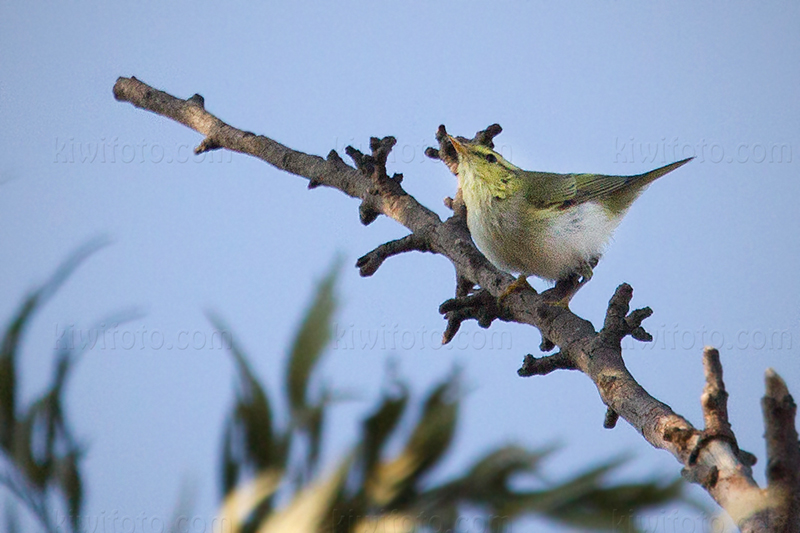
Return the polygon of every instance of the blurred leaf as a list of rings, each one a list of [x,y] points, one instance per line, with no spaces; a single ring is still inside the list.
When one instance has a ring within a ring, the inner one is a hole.
[[[239,379],[239,386],[237,390],[237,400],[231,417],[232,423],[225,431],[223,446],[223,487],[229,490],[236,482],[231,476],[235,473],[238,477],[241,470],[241,462],[236,468],[233,465],[235,451],[240,444],[237,440],[238,434],[243,436],[244,452],[244,464],[250,464],[256,473],[268,469],[283,469],[285,458],[285,447],[280,436],[276,437],[273,428],[272,413],[267,395],[264,389],[253,373],[244,354],[233,338],[230,343],[230,352],[236,363]],[[223,322],[212,315],[207,316],[216,329],[228,331]]]
[[[511,445],[502,447],[490,452],[477,462],[471,469],[468,475],[475,483],[488,486],[495,485],[499,483],[506,483],[511,475],[524,472],[530,472],[536,470],[541,461],[553,451],[554,447],[548,448],[543,450],[531,451],[518,446]]]
[[[34,450],[35,444],[35,437],[37,422],[43,418],[41,402],[31,406],[24,418],[16,422],[15,439],[12,458],[17,467],[22,471],[32,485],[39,489],[43,489],[48,480],[52,463],[51,457],[43,457],[37,460]]]
[[[668,483],[664,484],[655,480],[647,481],[643,483],[615,485],[595,491],[588,495],[588,499],[598,508],[614,508],[620,505],[636,508],[641,508],[660,505],[679,498],[683,491],[685,484],[681,478],[677,478]]]
[[[65,423],[62,408],[62,399],[65,381],[70,369],[72,360],[72,352],[66,348],[58,352],[52,386],[44,394],[30,406],[29,413],[34,417],[33,432],[30,436],[31,441],[29,445],[35,458],[39,464],[45,464],[49,466],[54,460],[56,441],[60,436],[64,441],[62,448],[73,446],[69,429]]]
[[[554,447],[533,451],[517,446],[505,446],[490,452],[476,462],[467,475],[457,482],[463,485],[463,492],[483,502],[488,503],[501,498],[510,493],[509,484],[510,477],[517,474],[535,472],[541,461],[553,451]]]
[[[399,395],[393,396],[385,396],[377,410],[362,423],[362,442],[364,461],[365,475],[369,474],[379,458],[382,449],[388,438],[396,428],[405,410],[408,400],[408,388],[401,383]]]
[[[57,268],[56,272],[43,284],[26,298],[4,334],[0,348],[0,446],[11,453],[15,441],[14,434],[16,414],[16,362],[21,338],[33,315],[55,292],[61,285],[83,261],[108,243],[106,239],[102,238],[91,241],[77,250]]]
[[[351,461],[348,456],[327,479],[322,479],[313,484],[302,489],[285,508],[270,515],[258,528],[258,533],[293,533],[298,532],[311,533],[328,530],[331,524],[322,525],[326,518],[332,518],[332,508],[343,489],[345,479],[350,468]]]
[[[76,450],[68,454],[63,458],[58,461],[57,468],[59,482],[63,493],[66,499],[70,517],[74,531],[78,531],[80,517],[83,501],[83,487],[82,478],[78,464],[81,458],[80,452]]]
[[[325,410],[328,402],[325,398],[320,404],[309,408],[306,415],[309,444],[306,469],[309,475],[316,469],[320,454],[322,434]]]
[[[221,473],[222,481],[222,495],[223,497],[235,488],[238,482],[241,470],[241,466],[239,460],[234,456],[236,423],[232,417],[226,420],[223,432],[223,440],[222,463]]]
[[[616,516],[617,521],[620,515],[619,510],[624,510],[625,514],[630,517],[630,522],[635,523],[634,517],[646,509],[680,499],[685,483],[679,478],[665,485],[652,481],[639,484],[615,485],[607,488],[597,487],[589,491],[579,499],[549,512],[549,516],[566,524],[583,527],[589,527],[601,530],[613,530]]]
[[[494,510],[500,514],[514,517],[531,512],[542,514],[561,520],[562,516],[572,517],[586,527],[592,524],[586,522],[592,518],[585,518],[586,497],[592,492],[601,488],[602,477],[610,471],[618,467],[625,460],[619,459],[613,459],[586,471],[571,479],[556,486],[537,491],[510,493],[507,498],[493,502],[496,506]]]
[[[592,492],[601,488],[602,481],[603,477],[611,471],[616,469],[627,461],[628,457],[619,457],[604,462],[593,468],[587,470],[573,478],[559,485],[548,490],[545,499],[543,499],[541,508],[544,510],[557,508],[566,504],[575,502]]]
[[[46,393],[44,397],[39,400],[43,407],[44,418],[43,422],[44,428],[44,452],[46,456],[51,457],[55,454],[56,439],[59,435],[66,440],[69,432],[64,421],[62,409],[62,394],[61,383],[55,383],[51,390]]]
[[[448,448],[454,435],[458,414],[458,401],[456,397],[459,383],[459,374],[455,371],[451,376],[432,391],[424,403],[422,417],[413,432],[406,448],[423,459],[420,467],[420,471],[427,469],[434,463],[438,461]]]
[[[352,530],[355,533],[410,533],[419,531],[416,517],[412,514],[406,513],[391,512],[380,516],[364,518],[358,522]],[[441,528],[442,531],[450,531],[447,529]]]
[[[553,487],[538,491],[510,493],[504,498],[494,501],[494,512],[506,516],[515,517],[528,513],[540,514],[570,526],[603,531],[612,530],[615,522],[619,517],[619,510],[623,509],[631,518],[631,523],[626,527],[632,527],[633,517],[647,508],[663,504],[680,499],[683,484],[680,479],[664,484],[654,480],[639,484],[615,485],[607,486],[603,481],[604,476],[626,462],[628,458],[617,458],[605,462]]]
[[[0,350],[0,444],[6,451],[11,451],[13,446],[16,420],[16,363],[19,340],[28,321],[36,308],[38,297],[37,292],[25,301],[22,307],[5,333]]]
[[[382,506],[390,505],[395,500],[406,495],[420,476],[437,462],[449,447],[453,437],[458,413],[458,402],[455,397],[458,381],[458,374],[454,372],[452,376],[435,388],[426,399],[421,417],[401,453],[392,460],[382,463],[375,469],[375,473],[367,481],[366,488],[370,503]]]
[[[220,517],[220,523],[226,525],[226,532],[233,533],[239,533],[247,523],[252,512],[266,499],[271,497],[279,487],[284,473],[277,470],[264,470],[255,476],[253,480],[242,484],[228,493],[224,500],[219,513]]]
[[[537,474],[540,464],[554,449],[528,450],[516,445],[493,449],[475,462],[465,475],[447,483],[425,489],[422,479],[440,461],[452,443],[459,409],[459,376],[457,371],[427,394],[418,421],[407,437],[404,448],[395,457],[384,459],[383,449],[402,418],[410,398],[406,385],[400,385],[398,394],[386,394],[361,425],[362,444],[357,448],[355,469],[348,458],[332,476],[309,483],[322,451],[324,417],[333,397],[323,385],[309,395],[309,381],[331,335],[331,319],[335,310],[336,267],[321,282],[296,336],[287,366],[286,383],[292,426],[283,436],[273,429],[272,415],[265,391],[257,381],[238,346],[231,347],[239,371],[240,389],[236,407],[224,429],[222,457],[223,488],[229,493],[225,507],[236,515],[234,533],[317,532],[345,533],[374,531],[403,532],[432,529],[418,517],[436,517],[436,527],[455,529],[464,506],[486,518],[485,530],[506,531],[510,521],[524,514],[535,514],[578,527],[608,529],[614,518],[613,509],[632,509],[632,513],[676,498],[680,491],[677,486],[648,483],[605,486],[603,478],[625,461],[618,459],[609,461],[561,483],[534,491],[517,491],[511,487],[512,476]],[[254,460],[268,440],[281,461]],[[291,501],[280,510],[271,508],[279,485]],[[261,471],[251,485],[240,486],[243,471]],[[280,477],[257,489],[262,475],[278,472]],[[307,447],[297,449],[288,447],[296,437],[307,437]],[[212,322],[222,330],[221,322],[212,318]]]
[[[300,426],[305,427],[302,417],[305,413],[307,398],[307,390],[309,378],[315,366],[331,338],[332,333],[331,322],[336,306],[335,285],[341,261],[337,259],[329,269],[328,273],[318,285],[313,301],[309,307],[297,333],[291,349],[287,373],[287,387],[290,405],[294,416],[301,416]]]

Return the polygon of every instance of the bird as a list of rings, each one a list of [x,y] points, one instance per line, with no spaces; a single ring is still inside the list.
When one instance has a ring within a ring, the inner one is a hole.
[[[639,175],[621,176],[584,173],[564,174],[524,170],[514,165],[488,146],[446,135],[457,154],[457,175],[467,214],[467,225],[477,247],[491,263],[500,269],[520,277],[506,289],[501,298],[528,285],[527,277],[532,275],[553,282],[568,281],[571,288],[555,303],[566,306],[580,287],[590,280],[610,238],[632,204],[653,181],[689,162],[692,158],[687,158]]]

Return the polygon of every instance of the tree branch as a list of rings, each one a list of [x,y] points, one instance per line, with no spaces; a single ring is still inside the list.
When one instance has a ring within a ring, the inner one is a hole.
[[[743,531],[770,531],[778,515],[774,504],[754,482],[747,459],[743,461],[731,432],[726,434],[727,410],[709,410],[705,432],[700,432],[668,406],[649,395],[628,372],[622,357],[621,340],[628,335],[642,341],[652,340],[640,324],[652,313],[648,308],[628,312],[633,293],[631,286],[622,284],[611,299],[602,331],[596,332],[592,324],[562,307],[550,305],[547,296],[526,288],[499,298],[515,278],[497,269],[475,248],[465,222],[465,209],[459,195],[445,203],[455,212],[445,222],[403,190],[399,174],[390,177],[386,169],[387,156],[395,141],[390,137],[370,140],[371,156],[349,147],[346,151],[357,167],[348,166],[334,150],[325,159],[291,149],[267,137],[236,129],[207,112],[199,94],[183,101],[132,78],[119,78],[114,87],[115,98],[181,123],[205,136],[195,152],[223,148],[257,157],[279,169],[308,179],[310,188],[323,186],[335,188],[361,201],[359,211],[362,222],[368,224],[382,213],[410,229],[411,235],[380,246],[357,261],[363,275],[372,275],[387,257],[412,250],[432,252],[448,257],[456,270],[456,298],[444,303],[440,309],[449,319],[444,341],[450,340],[463,320],[474,318],[485,328],[496,318],[534,326],[542,333],[544,350],[558,346],[561,352],[538,360],[529,355],[520,371],[524,374],[544,374],[556,369],[578,369],[592,380],[608,409],[605,425],[612,428],[621,415],[653,446],[670,452],[685,468],[687,477],[702,483],[710,495],[733,517]],[[435,134],[440,147],[426,149],[426,155],[441,160],[455,174],[458,159],[442,125]],[[773,452],[776,465],[797,465],[796,457],[788,453],[786,436],[776,437]],[[470,139],[460,138],[462,142],[490,145],[502,129],[494,124]],[[723,403],[721,372],[713,372],[717,393],[709,392],[709,402]],[[775,466],[776,483],[795,486],[797,481]],[[795,416],[788,408],[770,411],[783,420]],[[481,289],[470,295],[476,284]]]
[[[428,247],[428,239],[423,236],[423,233],[413,233],[400,239],[388,242],[379,246],[367,254],[357,260],[356,265],[360,270],[361,276],[365,277],[372,276],[377,270],[386,258],[403,253],[414,251],[420,251],[425,252],[430,251]]]
[[[800,531],[800,450],[795,422],[797,407],[784,382],[773,369],[768,369],[765,376],[766,386],[766,393],[762,400],[762,409],[765,422],[765,434],[768,457],[766,471],[770,495],[780,511],[778,523],[782,531]]]
[[[562,352],[558,352],[555,354],[538,358],[530,354],[525,356],[522,367],[518,371],[518,375],[522,377],[528,377],[536,375],[545,375],[560,369],[573,370],[577,369],[571,359]]]

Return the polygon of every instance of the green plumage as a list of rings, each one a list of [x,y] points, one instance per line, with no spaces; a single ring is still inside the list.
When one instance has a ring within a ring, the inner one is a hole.
[[[477,144],[468,144],[449,137],[458,155],[458,177],[467,211],[467,222],[472,236],[480,250],[499,268],[525,276],[534,275],[554,281],[579,276],[585,281],[589,279],[606,243],[628,209],[641,192],[656,179],[687,163],[691,159],[685,159],[639,175],[621,176],[594,174],[563,174],[522,170],[509,162],[491,148]]]
[[[656,179],[688,162],[691,157],[639,175],[629,176],[622,176],[591,174],[563,174],[518,170],[514,172],[524,184],[525,197],[536,207],[544,209],[551,207],[566,208],[586,201],[596,201],[600,203],[614,215],[623,213],[646,187]]]

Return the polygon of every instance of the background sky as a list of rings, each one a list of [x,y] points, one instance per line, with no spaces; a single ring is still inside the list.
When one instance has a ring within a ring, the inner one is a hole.
[[[341,405],[328,426],[330,464],[351,445],[357,419],[379,393],[388,356],[419,394],[458,364],[469,386],[453,454],[438,473],[440,480],[502,441],[536,447],[559,441],[565,446],[548,470],[554,478],[621,453],[635,457],[625,474],[676,476],[680,467],[667,453],[651,449],[626,422],[611,432],[602,428],[604,408],[592,383],[578,372],[523,379],[515,375],[524,354],[537,352],[539,334],[531,328],[497,323],[487,332],[467,323],[459,345],[442,348],[431,342],[445,326],[436,307],[454,291],[453,269],[444,258],[412,253],[388,260],[373,278],[361,279],[353,265],[359,256],[406,231],[385,217],[365,229],[358,221],[357,202],[334,190],[306,190],[306,181],[239,154],[219,153],[190,156],[201,136],[171,121],[114,101],[111,88],[118,76],[132,76],[181,98],[201,93],[209,111],[236,127],[269,136],[293,148],[320,155],[351,144],[366,150],[370,136],[394,135],[398,140],[388,169],[404,173],[406,190],[444,217],[443,197],[454,194],[456,182],[445,166],[422,155],[440,123],[464,137],[497,121],[505,130],[495,143],[512,162],[528,170],[637,174],[693,154],[697,160],[653,184],[632,208],[587,287],[573,300],[572,310],[599,325],[614,287],[624,281],[634,285],[634,304],[655,309],[646,326],[657,339],[647,347],[626,340],[628,366],[645,389],[700,426],[701,348],[710,342],[721,348],[732,423],[742,448],[758,454],[757,478],[763,481],[764,453],[760,407],[764,369],[773,366],[800,395],[799,243],[797,238],[800,154],[800,6],[795,2],[545,2],[339,3],[329,7],[289,4],[194,1],[166,3],[4,3],[0,8],[0,247],[0,318],[7,323],[28,290],[45,279],[76,247],[102,234],[114,242],[87,261],[39,315],[25,339],[23,397],[32,398],[48,382],[59,334],[69,327],[86,330],[113,313],[134,307],[146,315],[117,329],[117,348],[98,346],[85,355],[69,384],[68,413],[87,447],[87,514],[169,516],[183,482],[195,488],[197,515],[210,516],[215,512],[221,423],[233,399],[234,369],[225,351],[209,347],[212,330],[203,313],[211,309],[226,319],[262,379],[277,390],[290,339],[316,284],[339,251],[343,256],[339,340],[319,368],[328,383],[361,398]],[[353,347],[347,333],[396,335],[396,346]],[[554,526],[535,522],[536,531],[557,531]]]

